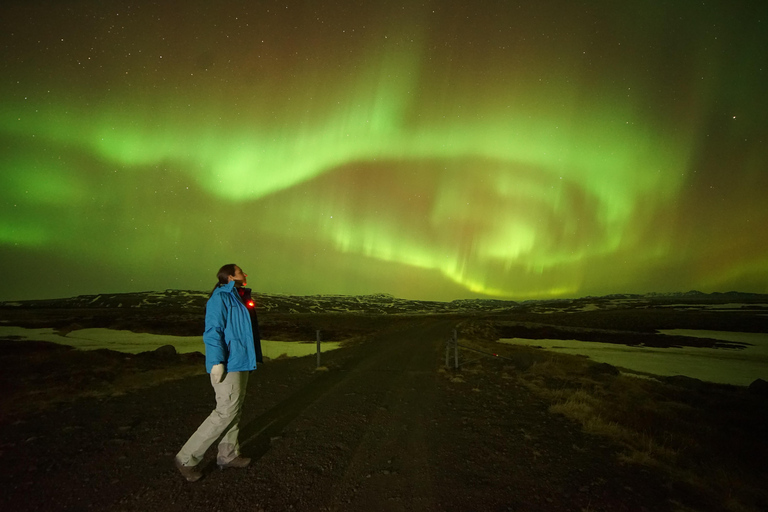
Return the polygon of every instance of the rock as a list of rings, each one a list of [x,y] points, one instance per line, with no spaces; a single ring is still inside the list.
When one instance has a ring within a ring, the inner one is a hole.
[[[173,345],[164,345],[153,351],[155,355],[161,358],[171,358],[176,356],[177,352]]]
[[[702,380],[681,375],[677,375],[673,376],[670,376],[663,379],[667,383],[689,389],[696,390],[701,389],[704,384]]]
[[[606,363],[597,363],[589,366],[587,372],[590,376],[611,375],[619,375],[620,371],[614,366],[610,364]]]
[[[768,396],[768,382],[762,379],[758,378],[751,383],[748,388],[749,393],[762,396]]]

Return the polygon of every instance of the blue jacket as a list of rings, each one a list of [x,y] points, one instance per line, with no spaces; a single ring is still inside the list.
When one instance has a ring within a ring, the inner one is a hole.
[[[246,307],[240,300],[234,288],[236,282],[232,281],[225,285],[220,286],[214,290],[206,305],[205,330],[203,337],[206,355],[206,369],[210,374],[212,366],[224,362],[227,372],[250,371],[256,369],[256,360],[253,333],[250,315]]]

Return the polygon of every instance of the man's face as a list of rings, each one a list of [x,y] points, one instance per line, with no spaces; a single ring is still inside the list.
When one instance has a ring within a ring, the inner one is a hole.
[[[239,266],[235,266],[235,274],[228,279],[231,281],[235,280],[235,287],[241,287],[247,285],[247,274],[245,274]]]

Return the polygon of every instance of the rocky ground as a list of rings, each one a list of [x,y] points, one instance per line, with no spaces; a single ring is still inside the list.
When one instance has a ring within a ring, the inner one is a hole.
[[[443,347],[458,319],[422,316],[393,318],[377,326],[379,330],[323,357],[324,370],[317,371],[314,357],[267,362],[251,375],[242,423],[241,440],[243,454],[255,460],[248,469],[217,471],[212,451],[204,462],[204,478],[195,484],[184,481],[173,466],[174,454],[215,405],[207,375],[196,374],[145,388],[107,389],[88,397],[82,388],[99,387],[99,380],[83,376],[82,367],[101,368],[113,354],[96,361],[93,354],[60,352],[58,370],[67,367],[78,376],[79,399],[26,408],[11,400],[0,421],[0,478],[3,482],[0,510],[268,510],[403,510],[626,511],[719,510],[717,506],[655,471],[619,462],[617,445],[583,432],[580,426],[548,411],[549,404],[534,396],[512,376],[515,368],[486,364],[483,371],[445,371]],[[154,379],[164,372],[181,375],[201,362],[193,360],[143,358],[129,360],[136,376],[150,370]],[[19,370],[6,353],[0,362],[6,368],[3,384],[6,390]]]

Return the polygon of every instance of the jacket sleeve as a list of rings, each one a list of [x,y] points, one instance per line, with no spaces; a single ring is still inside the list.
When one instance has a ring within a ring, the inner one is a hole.
[[[205,345],[206,357],[206,368],[209,373],[212,366],[221,363],[226,363],[228,359],[228,352],[225,337],[225,330],[227,318],[224,299],[220,294],[216,294],[216,296],[209,300],[206,307],[205,328],[203,339]]]

